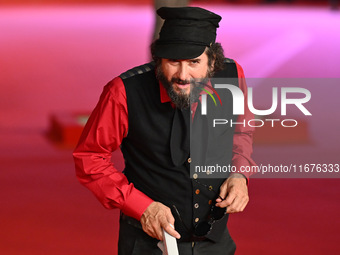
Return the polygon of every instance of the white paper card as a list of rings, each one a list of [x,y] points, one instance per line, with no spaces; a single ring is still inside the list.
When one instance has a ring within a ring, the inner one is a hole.
[[[178,250],[176,238],[167,233],[163,228],[164,242],[164,247],[163,254],[168,255],[179,255]],[[175,228],[172,225],[170,226],[173,228]]]

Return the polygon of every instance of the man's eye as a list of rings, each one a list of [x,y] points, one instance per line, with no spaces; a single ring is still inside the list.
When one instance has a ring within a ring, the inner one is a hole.
[[[199,62],[199,60],[191,60],[191,63],[194,64],[198,64]]]

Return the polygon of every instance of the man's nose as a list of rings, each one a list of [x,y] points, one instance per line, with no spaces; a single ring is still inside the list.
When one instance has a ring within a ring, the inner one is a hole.
[[[184,63],[182,62],[179,66],[177,74],[179,79],[184,80],[182,81],[189,80],[188,66]]]

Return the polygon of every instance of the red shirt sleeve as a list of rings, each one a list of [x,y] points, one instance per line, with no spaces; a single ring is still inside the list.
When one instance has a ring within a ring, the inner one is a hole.
[[[125,88],[121,79],[117,77],[105,86],[98,103],[91,115],[85,127],[78,144],[73,154],[75,162],[76,172],[78,178],[81,183],[91,190],[100,201],[106,208],[118,208],[125,214],[139,220],[146,209],[153,201],[153,200],[135,188],[133,184],[129,183],[125,175],[117,170],[111,160],[112,152],[118,149],[128,132],[128,114]]]
[[[249,176],[251,175],[251,171],[249,172],[243,171],[247,168],[251,168],[252,166],[256,166],[256,163],[252,160],[251,155],[253,151],[252,147],[253,141],[253,134],[256,128],[251,127],[247,124],[249,120],[255,118],[248,108],[247,102],[248,100],[247,87],[243,70],[241,66],[237,62],[236,64],[238,73],[239,83],[240,88],[243,92],[244,96],[244,115],[240,115],[237,119],[237,123],[245,123],[245,125],[241,124],[235,124],[235,131],[233,141],[233,148],[232,165],[236,167],[236,172],[243,174],[249,182]]]

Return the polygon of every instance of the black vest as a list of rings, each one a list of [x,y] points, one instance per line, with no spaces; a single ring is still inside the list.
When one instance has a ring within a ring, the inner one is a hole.
[[[211,203],[213,203],[218,195],[219,187],[225,179],[203,179],[199,178],[195,181],[196,176],[190,175],[190,159],[181,166],[174,166],[170,154],[170,137],[173,117],[175,111],[170,102],[161,104],[159,84],[155,76],[155,70],[153,62],[132,69],[120,75],[123,81],[126,90],[128,111],[129,128],[127,137],[123,139],[121,147],[125,161],[124,173],[129,181],[133,183],[136,188],[151,198],[166,205],[171,209],[175,219],[175,228],[182,236],[181,240],[187,240],[192,236],[190,232],[201,220],[205,220],[210,211]],[[208,137],[207,145],[198,152],[206,155],[208,159],[214,162],[218,157],[218,162],[228,165],[231,161],[234,128],[225,128],[217,133],[216,137]],[[232,116],[232,100],[231,93],[220,93],[223,105],[217,113],[235,120],[237,116]],[[224,70],[215,74],[215,77],[237,78],[237,68],[233,60],[226,59]],[[212,240],[218,240],[220,235],[225,229],[228,217],[224,217],[220,222],[216,222],[211,232],[207,237]],[[209,124],[216,115],[212,114],[201,116],[197,109],[193,123],[210,128]],[[211,146],[222,139],[224,142],[219,156],[209,155]],[[179,210],[180,219],[174,210],[174,206]],[[208,110],[212,107],[211,100],[208,99]],[[206,188],[211,186],[213,191]]]

